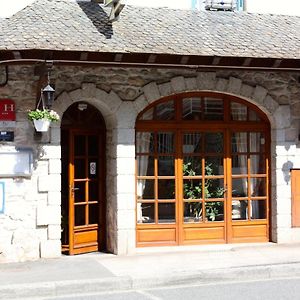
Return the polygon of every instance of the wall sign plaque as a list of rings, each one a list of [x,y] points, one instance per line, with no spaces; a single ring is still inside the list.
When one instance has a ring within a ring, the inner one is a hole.
[[[14,132],[12,131],[0,131],[0,141],[14,141]]]
[[[0,121],[15,121],[15,104],[13,100],[7,99],[0,99]]]

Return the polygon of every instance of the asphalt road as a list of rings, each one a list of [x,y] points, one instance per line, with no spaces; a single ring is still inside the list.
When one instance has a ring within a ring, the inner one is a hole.
[[[183,300],[190,300],[204,299],[215,300],[269,300],[267,299],[276,300],[292,299],[295,300],[300,299],[300,278],[286,278],[282,279],[268,279],[257,281],[249,281],[224,283],[190,286],[170,287],[124,291],[99,293],[98,294],[74,295],[51,298],[45,298],[43,299],[52,300]]]

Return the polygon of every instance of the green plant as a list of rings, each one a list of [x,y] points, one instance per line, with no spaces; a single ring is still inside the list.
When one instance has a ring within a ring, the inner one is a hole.
[[[34,109],[36,110],[32,110],[28,111],[28,119],[32,121],[35,120],[46,119],[52,122],[55,122],[59,120],[59,116],[55,111],[46,109],[41,110],[39,109]]]

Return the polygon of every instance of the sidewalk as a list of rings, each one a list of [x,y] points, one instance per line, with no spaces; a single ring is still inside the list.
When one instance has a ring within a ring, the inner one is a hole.
[[[295,276],[300,276],[300,244],[279,244],[269,243],[265,244],[245,244],[171,247],[138,249],[136,254],[125,256],[116,256],[111,254],[95,253],[76,256],[64,256],[60,258],[21,263],[0,264],[0,299],[30,299],[70,294],[91,293],[95,292],[137,288],[157,287],[161,286],[198,283],[207,283],[219,281],[245,280]]]

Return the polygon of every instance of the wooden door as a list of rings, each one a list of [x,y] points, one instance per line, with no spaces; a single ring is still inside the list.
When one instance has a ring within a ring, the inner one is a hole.
[[[295,227],[300,227],[300,170],[298,169],[294,169],[292,170],[291,171],[291,179],[292,199],[292,226]]]

